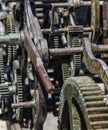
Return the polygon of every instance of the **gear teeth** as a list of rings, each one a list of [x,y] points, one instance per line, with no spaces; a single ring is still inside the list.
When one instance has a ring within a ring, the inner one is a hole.
[[[10,45],[8,45],[8,64],[9,66],[12,61],[12,46]]]
[[[6,32],[7,34],[11,33],[15,33],[15,21],[11,12],[10,11],[10,15],[9,13],[6,20]],[[16,50],[16,45],[13,46],[9,45],[8,46],[8,64],[10,65],[15,56],[16,53],[15,48]],[[12,42],[12,41],[11,40],[11,42]]]
[[[60,39],[59,41],[59,36],[52,36],[51,39],[52,43],[54,47],[54,48],[58,48],[59,47]]]
[[[96,95],[94,96],[85,96],[84,99],[86,101],[98,101],[103,99],[105,97],[102,95],[97,95],[99,96]]]
[[[85,88],[88,89],[90,89],[92,87],[96,88],[95,87],[95,84],[91,83],[93,82],[89,83],[88,81],[88,85],[86,81],[85,80],[85,84],[89,86]],[[80,85],[78,86],[80,89],[84,87],[83,83],[80,83],[82,84],[78,84]],[[89,87],[89,88],[88,88],[88,87]]]
[[[95,107],[91,108],[88,108],[87,110],[89,114],[91,113],[92,114],[96,114],[101,113],[108,112],[108,107]]]
[[[12,52],[13,56],[13,60],[15,60],[17,53],[17,49],[16,45],[13,45],[12,49],[13,53]]]
[[[103,101],[92,101],[86,102],[86,105],[88,108],[93,107],[100,107],[105,106],[105,101],[101,100]]]
[[[107,113],[103,114],[98,113],[100,114],[95,114],[87,116],[91,119],[89,120],[95,121],[97,119],[98,121],[98,118],[104,119],[103,118],[106,120],[108,120],[108,114]]]
[[[79,71],[81,67],[81,54],[74,54],[73,57],[74,70],[72,70],[73,74],[74,75],[78,75],[79,73]],[[79,37],[75,37],[71,36],[71,32],[70,34],[70,37],[72,37],[72,47],[80,47],[81,45],[81,41],[80,43]]]
[[[0,81],[1,79],[0,83],[4,83],[5,82],[4,75],[4,70],[3,57],[3,51],[1,47],[0,50],[0,79],[1,77]],[[2,96],[5,97],[9,96],[8,86],[7,86],[3,85],[5,86],[0,86],[0,92],[1,98]]]
[[[60,88],[55,88],[55,90],[53,96],[55,103],[54,101],[54,105],[53,114],[56,116],[58,116],[59,111],[60,99]]]
[[[23,92],[22,81],[22,77],[19,75],[17,75],[17,83],[18,95],[18,102],[23,102]]]
[[[89,96],[98,95],[102,92],[100,91],[92,91],[88,92],[82,92],[83,97],[84,96]]]
[[[22,76],[21,75],[17,75],[17,102],[20,103],[24,101],[23,98],[24,100],[23,95],[23,91],[22,80]],[[16,120],[21,120],[22,119],[23,109],[24,108],[20,108],[16,109],[17,111]]]
[[[3,56],[1,52],[0,57],[0,73],[1,83],[4,83],[4,69],[3,60]]]
[[[54,83],[54,69],[53,68],[49,68],[47,71],[50,78],[50,80],[52,83],[53,85]]]
[[[4,83],[4,70],[3,59],[1,55],[0,57],[0,72],[1,70],[0,74],[1,78],[1,83]]]
[[[76,100],[79,105],[80,109],[83,111],[83,115],[87,124],[87,129],[94,130],[107,130],[108,128],[108,104],[107,106],[105,99],[104,101],[105,96],[102,92],[101,88],[90,78],[88,77],[83,76],[85,77],[74,77],[67,79],[64,89],[65,93],[61,93],[64,94],[60,96],[66,98],[65,97],[65,96],[67,97],[67,91],[69,95],[70,94],[68,90],[70,90],[69,87],[69,83],[72,85],[72,93],[74,89],[74,93],[69,96],[68,94],[68,96],[70,100],[70,96]],[[60,104],[61,104],[59,112],[59,119],[60,123],[61,123],[63,107],[65,99],[64,98],[62,104],[62,98],[60,98]],[[73,124],[73,128],[74,126],[76,124]],[[68,84],[66,87],[66,83],[67,83]],[[77,108],[76,110],[78,111]],[[73,105],[75,105],[74,103]]]
[[[108,128],[108,121],[95,121],[90,123],[93,128],[93,129],[97,129],[102,128],[102,129],[103,130],[103,128]]]
[[[90,91],[101,90],[97,87],[93,87],[91,84],[91,87],[87,88],[89,87],[83,87],[79,89],[83,92],[88,91],[86,92]],[[95,86],[95,85],[94,84],[94,86]]]
[[[94,81],[90,78],[87,76],[79,76],[77,77],[78,76],[74,77],[73,81],[77,82],[79,87],[80,83],[79,85],[80,82],[82,84],[83,82],[83,84],[86,83],[94,83]],[[79,81],[78,79],[79,77]],[[86,77],[86,81],[85,79]],[[85,86],[85,87],[86,87],[87,86]],[[84,85],[83,85],[83,86],[84,86]]]
[[[71,70],[73,67],[71,65],[71,61],[69,61],[65,63],[62,63],[62,69],[63,81],[64,81],[72,75],[74,75],[73,72],[74,74],[74,70],[71,71]],[[75,74],[78,74],[79,70],[81,66],[81,55],[79,54],[75,54],[77,55],[73,55],[73,59],[74,63],[73,63],[75,66]],[[74,47],[79,47],[80,45],[79,38],[78,37],[74,37],[73,46]],[[71,37],[73,37],[72,35]],[[71,35],[71,34],[70,33],[70,35]]]
[[[36,15],[38,19],[40,24],[43,24],[44,20],[44,17],[43,8],[36,8],[35,11],[36,11]],[[34,2],[37,4],[41,4],[43,2]]]
[[[71,66],[67,63],[63,63],[62,65],[63,75],[63,79],[64,81],[71,76],[70,67]]]
[[[8,97],[9,95],[8,86],[3,86],[1,87],[0,88],[0,92],[1,98],[3,96],[4,97]]]
[[[6,24],[6,31],[7,35],[9,33],[15,33],[15,21],[11,12],[9,12],[11,13],[7,15]]]

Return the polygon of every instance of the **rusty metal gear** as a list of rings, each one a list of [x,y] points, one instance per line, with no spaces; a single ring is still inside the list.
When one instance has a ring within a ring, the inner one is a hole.
[[[70,63],[63,63],[62,66],[62,71],[63,75],[62,73],[63,77],[63,81],[64,81],[71,76]]]
[[[62,68],[63,72],[63,79],[66,80],[64,79],[71,77],[69,76],[73,76],[78,75],[81,67],[81,54],[73,54],[69,60],[68,61],[68,62],[63,64],[62,66],[63,70]],[[82,35],[80,34],[76,35],[78,36],[73,35],[73,33],[71,31],[71,27],[67,27],[69,28],[69,31],[67,35],[67,39],[68,43],[67,46],[70,47],[80,47],[81,45],[81,38],[80,40],[79,35]]]
[[[77,75],[79,74],[79,71],[81,67],[81,60],[82,62],[81,58],[81,54],[74,54],[72,58],[71,65],[71,75],[74,75],[72,76]],[[79,37],[73,37],[72,40],[72,47],[80,47],[81,45],[81,43]]]
[[[78,75],[79,73],[79,71],[81,67],[81,54],[73,54],[73,55],[67,63],[63,63],[62,65],[63,75],[63,80],[65,80],[71,76]],[[71,42],[72,45],[70,46],[75,47],[79,47],[81,44],[80,39],[77,37],[73,37],[69,36],[70,38],[70,43],[72,39],[72,44]]]
[[[83,77],[74,77],[68,78],[65,84],[64,85],[63,95],[61,97],[62,100],[61,101],[60,112],[59,116],[60,130],[72,130],[70,129],[78,130],[76,129],[85,130],[91,130],[104,129],[108,129],[108,123],[107,118],[108,120],[108,113],[107,115],[108,109],[108,107],[105,100],[105,96],[99,86],[90,78],[86,76],[81,76]]]

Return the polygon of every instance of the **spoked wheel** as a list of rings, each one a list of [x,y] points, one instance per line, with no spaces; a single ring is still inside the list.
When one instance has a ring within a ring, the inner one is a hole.
[[[68,79],[64,85],[64,92],[62,92],[64,95],[64,100],[62,100],[62,106],[59,113],[59,126],[60,130],[104,130],[108,129],[108,116],[107,111],[108,113],[108,107],[104,99],[105,97],[105,96],[100,88],[91,78],[84,76],[80,77],[72,77]]]
[[[46,119],[47,115],[47,106],[43,95],[42,91],[40,87],[37,88],[39,89],[35,91],[34,99],[36,104],[35,105],[35,109],[33,109],[33,116],[34,130],[43,130],[43,125]]]

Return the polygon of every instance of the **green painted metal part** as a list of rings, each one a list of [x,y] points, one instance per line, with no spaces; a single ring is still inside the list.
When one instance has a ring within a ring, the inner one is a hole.
[[[22,42],[23,40],[24,36],[23,38],[23,33],[21,32],[19,33],[12,33],[1,36],[0,37],[0,43],[1,45],[5,43],[5,44],[16,45],[14,44],[19,44],[21,40]]]
[[[59,118],[59,126],[60,130],[91,130],[104,129],[108,129],[108,120],[107,122],[108,117],[107,110],[108,112],[108,107],[104,99],[105,97],[105,96],[99,86],[90,78],[86,76],[80,76],[76,77],[72,77],[68,78],[63,87],[62,91],[61,102]],[[63,100],[62,98],[63,96]]]

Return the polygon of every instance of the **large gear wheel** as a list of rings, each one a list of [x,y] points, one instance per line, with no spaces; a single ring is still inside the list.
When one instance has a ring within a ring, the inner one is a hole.
[[[61,103],[59,115],[59,123],[60,130],[101,130],[108,129],[108,107],[105,100],[105,96],[99,86],[90,78],[86,76],[81,76],[83,77],[74,77],[68,78],[65,84],[64,85],[63,91],[61,97]]]

